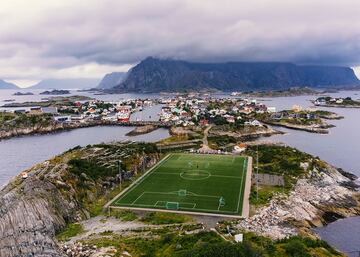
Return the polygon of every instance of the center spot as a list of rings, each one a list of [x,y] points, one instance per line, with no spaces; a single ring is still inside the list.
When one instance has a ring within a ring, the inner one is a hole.
[[[206,179],[210,177],[210,173],[208,171],[200,170],[189,170],[182,172],[180,175],[181,178],[189,180],[201,180]]]

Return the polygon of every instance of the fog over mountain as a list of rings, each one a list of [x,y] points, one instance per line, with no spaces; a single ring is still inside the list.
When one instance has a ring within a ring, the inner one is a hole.
[[[12,83],[10,83],[0,79],[0,89],[17,89],[20,88],[16,85]]]
[[[105,75],[97,87],[101,89],[110,89],[120,84],[125,78],[127,73],[125,72],[113,72]]]
[[[262,0],[256,1],[234,0],[212,1],[174,0],[165,1],[161,0],[146,1],[138,0],[127,1],[123,0],[61,1],[28,1],[15,0],[2,2],[0,13],[0,77],[9,80],[41,80],[47,78],[99,78],[112,71],[126,71],[148,56],[198,62],[227,62],[231,61],[254,62],[287,62],[310,65],[329,65],[355,67],[360,66],[360,25],[359,20],[360,0],[348,0],[339,1],[331,0]]]
[[[242,91],[282,89],[286,89],[292,87],[327,87],[350,86],[359,85],[359,81],[351,68],[338,66],[312,66],[298,65],[291,63],[269,62],[237,62],[215,63],[199,63],[165,59],[166,60],[149,57],[144,60],[130,70],[127,78],[113,89],[120,92],[157,92],[166,91],[170,92],[183,91],[210,90],[233,91]]]
[[[93,88],[97,86],[99,82],[99,79],[86,79],[81,78],[77,79],[47,79],[43,80],[29,88],[32,89],[88,89]]]

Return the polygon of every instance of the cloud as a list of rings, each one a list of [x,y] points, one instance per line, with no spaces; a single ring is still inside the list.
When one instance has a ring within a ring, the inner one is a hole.
[[[4,0],[1,5],[0,14],[0,77],[10,79],[29,79],[33,80],[52,77],[101,77],[104,73],[112,71],[124,71],[147,56],[182,59],[196,61],[288,61],[304,64],[318,64],[360,66],[360,22],[359,18],[360,1],[356,0],[274,0],[258,0],[254,1],[238,0],[205,1],[199,0],[94,0],[81,1],[65,0],[60,1],[24,0]]]

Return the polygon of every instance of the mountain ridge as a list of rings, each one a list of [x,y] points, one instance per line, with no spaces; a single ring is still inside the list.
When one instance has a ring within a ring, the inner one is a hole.
[[[98,85],[97,88],[104,89],[110,89],[116,86],[122,82],[124,80],[127,73],[125,72],[113,72],[106,74],[102,79]]]
[[[30,87],[27,89],[88,89],[96,87],[99,82],[99,79],[78,78],[74,78],[76,79],[45,79]]]
[[[246,91],[287,89],[291,87],[333,87],[351,85],[360,85],[359,81],[352,69],[348,67],[332,66],[300,65],[287,62],[237,62],[215,63],[200,63],[168,59],[160,59],[148,57],[132,68],[129,72],[125,80],[113,88],[114,91],[125,92],[156,92],[167,91],[171,92],[178,91],[191,91],[213,89],[223,91]]]
[[[16,84],[4,81],[5,80],[0,79],[0,89],[19,89],[19,88]]]

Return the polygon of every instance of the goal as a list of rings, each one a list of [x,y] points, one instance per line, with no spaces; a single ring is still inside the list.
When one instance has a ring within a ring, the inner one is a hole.
[[[177,202],[166,202],[166,209],[171,210],[178,210],[179,208],[179,203]]]

